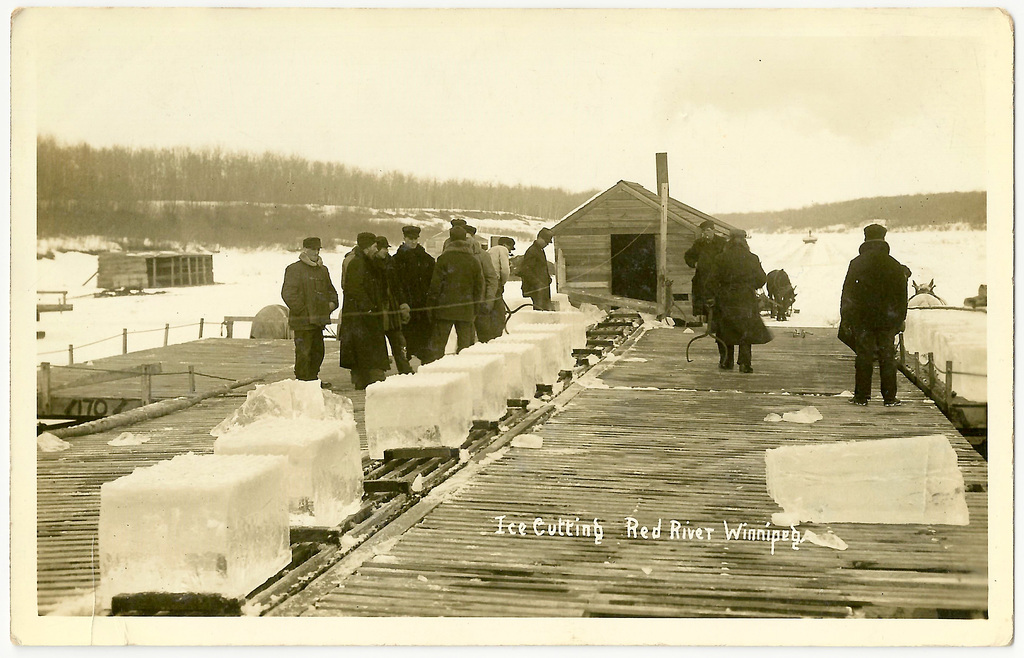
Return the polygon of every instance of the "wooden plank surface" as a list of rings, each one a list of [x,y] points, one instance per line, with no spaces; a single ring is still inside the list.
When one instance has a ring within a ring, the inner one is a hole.
[[[718,371],[714,344],[705,344],[689,365],[682,355],[690,335],[679,329],[651,331],[600,377],[604,387],[585,390],[534,432],[545,439],[540,449],[513,448],[448,498],[392,546],[308,601],[306,615],[587,616],[910,617],[977,615],[987,610],[987,466],[930,402],[901,379],[902,408],[854,407],[835,395],[852,386],[852,358],[827,330],[788,336],[785,329],[769,345],[754,347],[754,375]],[[794,551],[790,541],[768,542],[726,538],[724,524],[762,528],[779,509],[765,489],[764,450],[780,446],[937,433],[945,435],[956,450],[967,488],[970,525],[806,524],[800,530],[832,531],[849,545],[844,552],[804,542]],[[538,516],[546,524],[565,518],[577,524],[599,519],[604,536],[599,544],[593,536],[535,536],[531,526]],[[812,425],[764,422],[766,413],[795,410],[810,404],[825,417]],[[712,528],[711,540],[667,538],[673,518],[683,526]],[[662,518],[662,538],[627,537],[626,516],[652,527]],[[498,515],[526,524],[526,537],[496,533]]]

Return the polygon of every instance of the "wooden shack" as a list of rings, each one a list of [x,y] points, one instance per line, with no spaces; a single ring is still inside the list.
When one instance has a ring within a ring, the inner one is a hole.
[[[212,254],[198,253],[152,252],[118,253],[99,253],[98,260],[97,287],[105,290],[136,289],[204,285],[214,283]]]
[[[664,315],[658,307],[659,259],[662,205],[658,195],[633,182],[621,180],[566,216],[553,227],[557,290],[567,294],[575,305],[583,302],[606,306],[619,306]],[[713,221],[719,234],[727,237],[732,226],[669,197],[667,201],[667,242],[665,252],[666,279],[671,282],[671,316],[692,322],[691,281],[695,271],[685,263],[684,254],[700,234],[700,224],[706,220]]]

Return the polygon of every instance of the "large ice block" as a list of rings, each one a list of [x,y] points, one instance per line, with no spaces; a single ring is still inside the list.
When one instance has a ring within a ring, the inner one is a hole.
[[[413,374],[389,376],[386,380],[372,384],[366,388],[365,417],[369,456],[374,459],[382,459],[384,450],[396,448],[429,447],[460,447],[468,437],[473,418],[473,395],[470,375],[466,373],[426,372]]]
[[[259,454],[284,456],[288,461],[286,478],[290,512],[300,516],[296,523],[302,523],[310,516],[309,523],[325,526],[337,525],[359,508],[363,490],[363,481],[359,438],[354,420],[350,415],[343,421],[268,417],[221,435],[214,443],[215,455]]]
[[[909,309],[904,334],[904,346],[908,354],[919,353],[921,363],[925,363],[930,352],[933,356],[934,362],[939,370],[945,371],[947,361],[953,361],[952,387],[958,396],[976,402],[987,402],[987,313],[958,309],[926,309]]]
[[[246,394],[246,401],[231,415],[211,430],[210,434],[215,437],[267,417],[296,418],[300,417],[318,420],[331,419],[343,422],[352,416],[353,410],[352,403],[348,398],[323,389],[319,380],[305,381],[288,379],[265,385],[258,385]]]
[[[233,597],[245,596],[291,562],[288,505],[285,477],[287,460],[278,456],[248,456],[194,455],[190,453],[146,467],[101,486],[99,530],[100,598],[106,608],[115,594],[148,592],[183,593],[210,593]]]
[[[491,354],[469,354],[464,351],[459,354],[446,356],[436,361],[421,366],[418,372],[423,374],[439,372],[466,373],[470,375],[473,412],[473,420],[499,421],[507,412],[506,382],[507,378],[505,360],[501,355]]]
[[[538,378],[537,370],[540,357],[540,351],[535,345],[524,343],[506,343],[492,340],[486,343],[477,343],[463,351],[462,354],[494,354],[501,355],[506,361],[506,398],[511,399],[529,399],[534,397]]]
[[[572,369],[574,362],[572,357],[573,341],[573,328],[568,325],[556,323],[550,324],[543,324],[523,323],[509,328],[510,335],[514,337],[523,334],[536,334],[550,336],[556,336],[558,341],[556,358],[559,370]]]
[[[538,349],[539,355],[536,371],[537,379],[536,383],[550,385],[557,383],[559,371],[561,367],[561,352],[562,340],[558,335],[549,333],[520,332],[513,334],[507,334],[488,342],[502,344],[514,343],[531,345]]]
[[[510,316],[507,325],[510,333],[514,333],[516,327],[528,324],[557,324],[571,327],[571,349],[586,349],[587,341],[588,316],[578,310],[568,311],[539,311],[524,309]]]
[[[766,451],[767,490],[772,497],[789,514],[795,514],[800,521],[822,523],[842,522],[898,524],[902,523],[967,525],[969,518],[964,493],[964,481],[957,463],[957,456],[946,437],[938,435],[855,441],[824,444],[782,447]]]

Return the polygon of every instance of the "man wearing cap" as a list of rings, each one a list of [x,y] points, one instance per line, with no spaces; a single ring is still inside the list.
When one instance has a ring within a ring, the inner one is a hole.
[[[695,269],[691,287],[691,299],[693,315],[706,318],[709,314],[706,302],[708,295],[705,282],[714,260],[724,249],[726,242],[721,236],[716,235],[714,231],[715,225],[712,220],[705,220],[700,225],[701,233],[684,255],[684,260],[688,266]]]
[[[850,403],[867,406],[871,391],[871,382],[875,360],[879,362],[880,387],[884,406],[898,406],[895,355],[895,337],[904,325],[907,313],[907,281],[910,270],[889,255],[889,246],[885,240],[886,228],[875,223],[864,228],[864,241],[859,249],[859,255],[851,261],[842,289],[841,306],[840,337],[856,351],[855,368],[855,391]]]
[[[433,273],[428,296],[431,306],[434,326],[429,357],[434,360],[442,357],[453,326],[456,330],[459,351],[475,343],[474,321],[484,300],[485,285],[482,266],[474,254],[465,227],[455,225],[449,230],[450,242],[438,258]]]
[[[330,275],[320,256],[321,242],[317,236],[304,239],[298,261],[288,266],[285,271],[281,295],[289,310],[289,326],[294,331],[295,354],[295,376],[297,380],[310,381],[319,379],[319,372],[324,356],[323,328],[330,323],[330,315],[338,306],[339,298],[336,290],[331,282]]]
[[[490,267],[496,272],[497,282],[489,311],[477,317],[476,322],[477,339],[481,342],[487,342],[500,336],[504,330],[506,318],[506,307],[503,299],[504,287],[510,277],[510,241],[514,249],[514,242],[511,238],[501,237],[494,246],[487,250],[485,254],[489,260]]]
[[[548,267],[548,262],[543,249],[551,242],[553,233],[547,228],[542,228],[538,233],[537,237],[527,250],[520,264],[519,271],[522,281],[523,294],[531,298],[534,310],[552,311],[550,291],[551,276]]]
[[[363,231],[357,235],[357,244],[344,276],[343,285],[343,301],[339,331],[340,349],[339,359],[340,367],[350,369],[353,387],[358,390],[363,390],[370,384],[384,379],[386,371],[390,368],[382,315],[383,307],[381,296],[382,285],[379,269],[374,267],[372,260],[377,251],[375,234]]]
[[[468,240],[474,254],[481,266],[485,283],[484,299],[479,307],[477,316],[475,320],[475,327],[477,338],[481,341],[490,340],[493,336],[491,326],[490,316],[494,308],[500,281],[499,275],[488,252],[482,246],[480,240],[476,238],[477,228],[466,224]],[[486,338],[480,336],[481,325]]]
[[[402,228],[404,241],[398,248],[392,259],[399,286],[403,289],[405,298],[410,307],[410,321],[403,326],[408,358],[417,357],[421,363],[429,360],[429,340],[431,335],[432,325],[427,299],[429,287],[435,264],[435,260],[418,242],[421,231],[420,227],[410,225]]]
[[[405,299],[404,289],[399,285],[392,257],[387,253],[390,246],[386,236],[377,236],[375,243],[377,250],[371,261],[376,269],[380,284],[384,333],[390,346],[398,374],[411,374],[413,371],[410,365],[406,351],[406,343],[403,332],[403,324],[408,322],[411,317],[410,308]]]
[[[729,240],[722,251],[713,261],[705,283],[706,303],[714,312],[709,328],[719,340],[720,368],[726,370],[733,369],[734,346],[739,346],[736,363],[741,373],[752,373],[752,345],[768,343],[773,338],[761,319],[755,292],[766,284],[766,276],[757,256],[750,252],[744,230],[732,229]]]

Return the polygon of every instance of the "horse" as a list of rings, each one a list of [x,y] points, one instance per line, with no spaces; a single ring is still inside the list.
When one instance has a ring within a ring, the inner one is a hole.
[[[290,338],[288,321],[289,313],[287,307],[280,305],[269,305],[260,310],[254,318],[251,327],[250,338],[268,339],[266,338],[285,339]]]
[[[792,312],[792,307],[795,302],[796,296],[795,288],[792,284],[787,273],[780,268],[767,273],[767,292],[773,307],[773,315],[777,321],[785,321]]]
[[[971,308],[987,308],[987,284],[983,284],[979,286],[978,295],[974,297],[965,298],[964,303],[965,306]]]
[[[946,306],[946,302],[934,292],[935,283],[933,278],[928,284],[918,284],[911,279],[911,284],[914,288],[914,293],[908,300],[908,307],[912,307],[916,308],[923,307]]]

